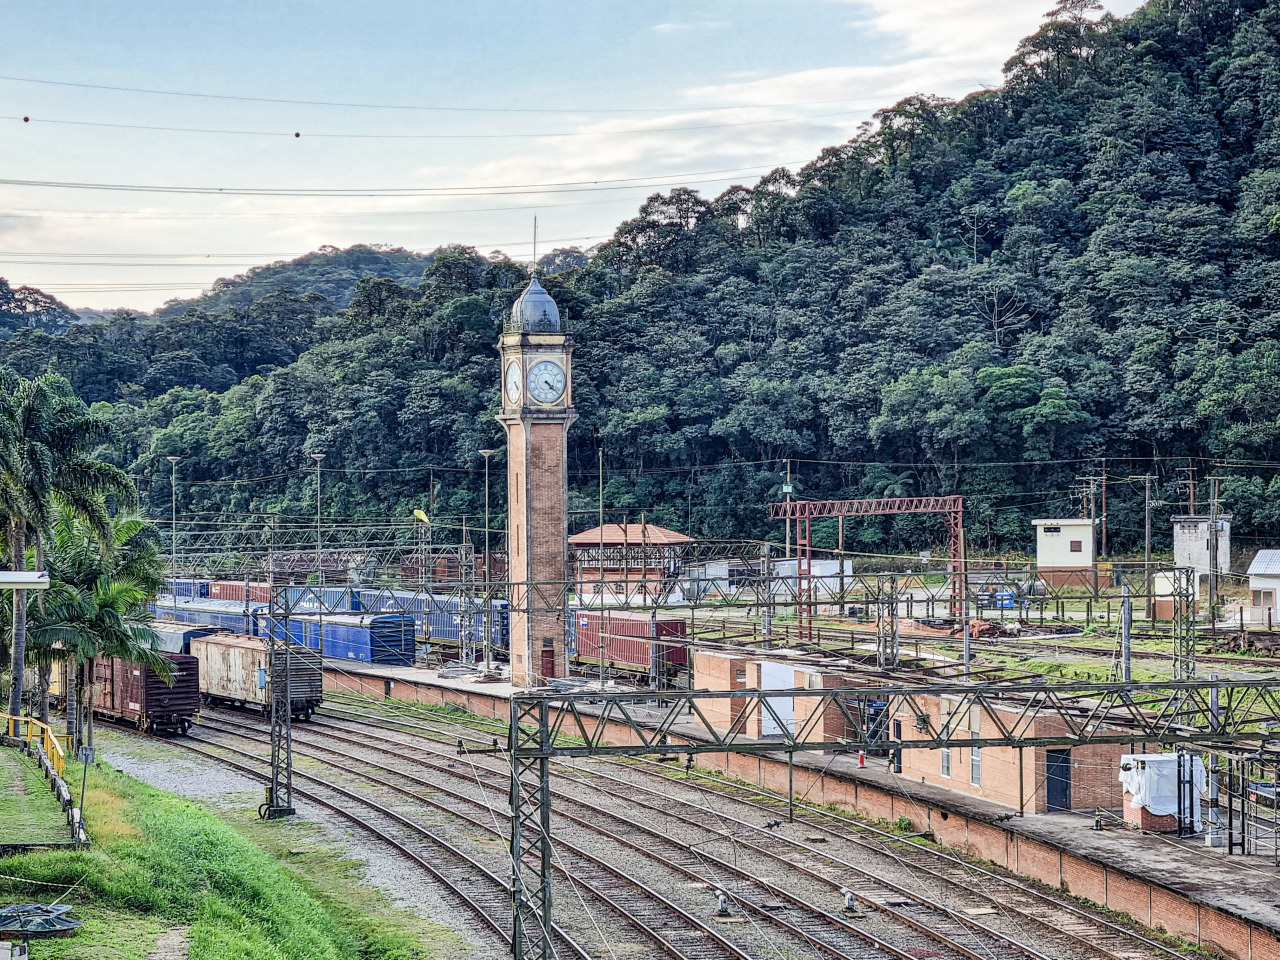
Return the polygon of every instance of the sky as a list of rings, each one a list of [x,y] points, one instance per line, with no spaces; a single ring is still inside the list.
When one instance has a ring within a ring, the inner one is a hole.
[[[653,192],[685,184],[710,197],[780,166],[801,167],[826,146],[846,141],[879,109],[918,92],[953,97],[1001,84],[1001,68],[1022,36],[1034,32],[1053,0],[596,0],[578,3],[492,0],[385,0],[377,5],[323,0],[22,3],[2,0],[8,43],[0,68],[0,277],[49,291],[74,307],[154,309],[170,299],[194,296],[216,279],[332,244],[379,243],[425,251],[458,242],[528,260],[533,252],[533,218],[538,216],[539,250],[600,243]],[[1138,0],[1106,0],[1107,11],[1128,15]]]

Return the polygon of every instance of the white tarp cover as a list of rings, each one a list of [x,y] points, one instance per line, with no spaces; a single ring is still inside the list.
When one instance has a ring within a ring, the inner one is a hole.
[[[1157,816],[1177,815],[1178,811],[1178,762],[1176,753],[1124,755],[1120,758],[1119,780],[1127,794],[1131,795],[1130,805],[1134,808],[1145,808]],[[1200,758],[1188,755],[1184,761],[1184,773],[1190,773],[1189,783],[1185,785],[1184,805],[1194,816],[1194,830],[1202,830],[1200,797],[1207,787],[1205,766]]]

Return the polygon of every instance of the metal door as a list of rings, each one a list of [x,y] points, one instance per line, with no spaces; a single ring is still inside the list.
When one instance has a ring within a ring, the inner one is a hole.
[[[762,736],[775,736],[793,732],[794,728],[794,707],[792,698],[770,698],[769,703],[781,723],[777,722],[769,712],[762,709]],[[789,689],[795,686],[794,665],[783,663],[762,662],[760,666],[761,690],[781,689]]]
[[[1048,811],[1071,810],[1071,757],[1070,750],[1046,750],[1046,793]]]

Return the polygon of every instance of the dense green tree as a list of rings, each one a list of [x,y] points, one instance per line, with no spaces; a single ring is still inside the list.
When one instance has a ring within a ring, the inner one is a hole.
[[[1179,466],[1214,464],[1239,537],[1273,538],[1275,513],[1267,504],[1280,456],[1280,354],[1280,0],[1152,0],[1127,19],[1104,15],[1092,0],[1062,0],[1011,54],[1003,86],[955,102],[921,94],[887,106],[853,136],[797,170],[780,169],[707,198],[686,187],[650,197],[596,250],[553,250],[539,265],[575,342],[574,399],[580,418],[569,435],[573,503],[594,504],[596,449],[605,449],[607,508],[651,516],[704,536],[775,536],[763,509],[788,461],[808,496],[964,493],[975,549],[1026,547],[1030,515],[1079,511],[1079,478],[1108,464],[1116,477],[1154,471],[1166,502]],[[368,246],[321,251],[220,282],[210,295],[142,317],[125,313],[65,328],[22,325],[7,343],[6,362],[28,378],[56,369],[116,428],[109,460],[139,476],[155,515],[168,513],[168,455],[182,456],[181,509],[216,515],[308,510],[310,451],[325,451],[327,502],[335,515],[401,516],[435,492],[437,510],[476,514],[482,493],[478,447],[499,446],[496,340],[527,269],[503,255],[450,245],[427,255]],[[850,535],[869,549],[915,547],[942,530],[914,520],[860,524]],[[1122,481],[1112,492],[1111,543],[1131,548],[1142,531],[1137,489]]]

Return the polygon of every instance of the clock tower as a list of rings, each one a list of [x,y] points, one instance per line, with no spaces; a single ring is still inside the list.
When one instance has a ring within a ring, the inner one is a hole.
[[[507,430],[508,492],[508,574],[510,581],[510,639],[512,682],[517,687],[539,686],[546,677],[567,675],[564,614],[567,576],[567,429],[577,416],[572,405],[570,362],[573,342],[561,329],[558,307],[534,276],[514,304],[499,344],[502,368],[502,412],[498,419]]]

